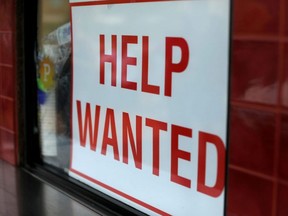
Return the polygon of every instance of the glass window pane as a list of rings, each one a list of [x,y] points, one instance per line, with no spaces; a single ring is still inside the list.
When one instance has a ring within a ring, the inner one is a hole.
[[[40,138],[41,152],[44,163],[51,165],[67,172],[69,163],[70,147],[70,72],[71,39],[70,24],[70,13],[68,0],[39,0],[38,25],[38,47],[36,55],[37,59],[37,75],[39,114]]]

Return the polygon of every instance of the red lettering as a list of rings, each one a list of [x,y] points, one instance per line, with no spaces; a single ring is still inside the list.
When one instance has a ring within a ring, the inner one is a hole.
[[[204,194],[215,198],[220,196],[225,186],[225,160],[226,152],[225,145],[219,136],[205,132],[199,130],[198,156],[197,191]],[[122,162],[128,165],[129,159],[129,147],[134,161],[135,167],[142,170],[143,151],[142,147],[143,129],[142,121],[143,117],[139,116],[135,116],[134,128],[132,128],[129,113],[122,111]],[[193,129],[171,124],[171,160],[170,181],[191,189],[191,179],[188,179],[184,174],[180,175],[179,168],[179,159],[185,160],[185,163],[191,162],[191,152],[186,151],[179,149],[179,143],[180,137],[192,138]],[[85,148],[88,134],[89,132],[90,150],[96,151],[100,118],[101,107],[95,104],[95,114],[92,112],[90,103],[86,103],[85,112],[82,113],[82,108],[81,101],[76,100],[76,105],[78,121],[80,145]],[[114,159],[120,161],[115,117],[113,109],[107,108],[103,128],[103,137],[101,151],[101,155],[106,155],[108,146],[113,149],[113,155]],[[152,162],[153,168],[152,173],[156,176],[160,176],[160,132],[167,131],[168,123],[144,117],[146,126],[152,128]],[[216,147],[217,160],[215,161],[217,168],[215,179],[215,183],[207,186],[206,179],[207,147]],[[186,167],[185,171],[190,172]],[[208,146],[209,144],[213,146]]]
[[[142,91],[145,92],[149,93],[158,94],[159,96],[160,89],[159,91],[160,87],[158,86],[152,85],[148,83],[148,70],[149,60],[148,56],[149,50],[149,37],[147,36],[143,36],[142,41],[143,45],[142,50]]]
[[[172,73],[175,72],[180,73],[184,71],[188,65],[189,59],[189,48],[187,43],[185,39],[184,38],[168,37],[166,39],[166,47],[165,74],[165,78],[164,95],[167,96],[172,96]],[[173,47],[176,46],[180,48],[182,53],[180,62],[178,63],[173,63]]]
[[[179,141],[178,139],[179,135],[180,135],[192,138],[192,129],[179,126],[175,125],[171,125],[171,174],[171,181],[189,188],[191,188],[191,180],[188,179],[178,175],[178,159],[180,158],[189,161],[191,161],[191,157],[190,153],[179,149]]]
[[[136,66],[137,64],[137,59],[134,57],[128,57],[128,51],[127,53],[128,44],[137,44],[138,42],[138,37],[136,36],[128,36],[124,35],[123,37],[122,35],[122,74],[121,87],[124,88],[133,90],[137,90],[137,84],[136,82],[128,81],[127,78],[127,66],[130,65]]]
[[[113,149],[114,154],[114,158],[115,160],[119,160],[119,154],[117,138],[116,127],[115,123],[114,110],[108,108],[106,112],[106,115],[104,127],[103,138],[101,154],[106,155],[107,147],[107,145],[111,145]],[[111,130],[111,137],[109,137],[109,127]]]
[[[117,61],[117,37],[116,35],[112,35],[111,37],[112,45],[111,55],[105,54],[105,37],[104,35],[100,35],[100,83],[103,84],[105,83],[105,62],[111,63],[112,72],[111,77],[111,84],[112,86],[116,86],[116,79]]]
[[[99,122],[100,108],[101,107],[96,105],[95,108],[96,109],[95,120],[94,119],[95,124],[93,128],[92,124],[90,103],[86,103],[85,115],[84,124],[84,131],[83,128],[82,117],[81,102],[77,100],[76,102],[77,104],[78,125],[79,129],[80,141],[80,145],[83,147],[87,146],[86,145],[87,129],[88,127],[89,132],[90,144],[90,148],[92,151],[96,151],[96,147],[98,134]]]
[[[153,135],[152,133],[153,139],[153,174],[159,176],[159,164],[160,166],[159,158],[159,154],[160,154],[159,150],[160,136],[159,138],[160,130],[167,131],[167,123],[147,118],[146,121],[146,126],[148,126],[152,128],[153,130]]]
[[[198,178],[197,191],[213,197],[217,197],[220,196],[224,188],[225,180],[225,146],[222,140],[218,136],[200,131],[199,134],[199,150],[198,171]],[[217,151],[218,160],[217,161],[217,175],[215,185],[212,187],[205,185],[206,173],[206,152],[207,144],[209,143],[215,146]]]
[[[135,140],[133,136],[132,128],[130,123],[129,114],[127,113],[123,113],[123,121],[122,123],[123,129],[122,133],[123,137],[123,162],[127,164],[128,164],[128,139],[129,139],[136,168],[141,169],[142,169],[142,117],[138,116],[136,116],[136,146],[135,144]]]

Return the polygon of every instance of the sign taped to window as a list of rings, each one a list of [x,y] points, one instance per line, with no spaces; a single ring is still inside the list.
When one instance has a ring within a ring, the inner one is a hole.
[[[124,0],[98,1],[88,1],[70,0],[71,9],[73,62],[72,113],[72,134],[70,175],[75,178],[113,197],[150,215],[199,215],[212,216],[224,214],[225,164],[227,141],[229,40],[230,0],[176,1],[138,0],[132,2]]]

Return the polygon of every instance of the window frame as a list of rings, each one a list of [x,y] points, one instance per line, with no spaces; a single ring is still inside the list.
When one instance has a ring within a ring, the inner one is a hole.
[[[36,77],[35,51],[37,48],[37,33],[38,25],[37,21],[38,13],[38,0],[22,1],[16,0],[17,25],[17,30],[16,34],[17,42],[17,71],[18,99],[17,105],[18,117],[18,131],[19,153],[18,151],[19,164],[25,171],[45,182],[54,186],[64,193],[72,197],[85,206],[93,210],[97,213],[108,215],[146,215],[146,214],[119,201],[70,177],[66,174],[44,164],[41,159],[40,142],[38,119],[37,86]],[[229,172],[228,174],[229,148],[229,114],[230,106],[228,101],[227,133],[226,160],[226,172],[224,202],[224,215],[226,215],[227,203]],[[228,68],[231,73],[231,54],[232,46],[231,37],[233,29],[232,23],[233,7],[233,1],[230,0],[230,20],[229,63]],[[228,84],[228,100],[230,102],[231,74],[230,72]]]

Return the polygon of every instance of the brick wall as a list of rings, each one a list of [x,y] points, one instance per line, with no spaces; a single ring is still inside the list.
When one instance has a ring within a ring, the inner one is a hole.
[[[227,210],[228,216],[288,216],[288,210],[288,85],[288,0],[234,0],[232,69],[231,97],[230,140],[230,149],[228,195],[228,205]]]
[[[15,165],[17,162],[16,152],[17,148],[16,142],[17,134],[15,122],[15,108],[16,83],[15,78],[16,66],[15,62],[16,50],[15,33],[16,27],[15,23],[16,13],[15,0],[1,0],[0,5],[0,158],[5,160]]]

